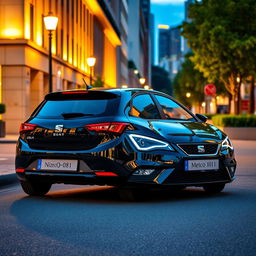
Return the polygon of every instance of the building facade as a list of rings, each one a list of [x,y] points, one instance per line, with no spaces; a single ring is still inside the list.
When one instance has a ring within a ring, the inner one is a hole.
[[[130,14],[128,18],[128,49],[129,71],[129,87],[142,87],[143,85],[139,83],[139,78],[145,78],[145,84],[150,85],[151,77],[150,71],[151,69],[150,46],[151,48],[150,39],[150,0],[129,0],[128,2],[129,12]]]
[[[183,58],[181,48],[181,40],[180,29],[176,27],[170,28],[169,26],[165,25],[159,25],[159,65],[162,67],[170,74],[170,79],[174,79],[180,68],[182,61],[183,63]]]
[[[42,100],[49,89],[48,67],[49,59],[49,46],[48,33],[44,27],[43,17],[51,12],[59,18],[57,28],[53,35],[52,43],[53,63],[53,91],[80,88],[84,87],[82,77],[89,82],[90,71],[86,59],[91,56],[96,56],[96,64],[94,68],[93,77],[99,76],[105,87],[116,87],[120,76],[118,72],[118,49],[125,40],[121,36],[119,28],[119,18],[120,6],[116,6],[115,1],[124,3],[127,1],[79,0],[0,0],[0,99],[6,106],[6,112],[3,116],[3,120],[6,121],[6,129],[8,134],[17,133],[21,122],[28,118],[32,111]],[[124,69],[120,73],[127,79],[128,71]]]

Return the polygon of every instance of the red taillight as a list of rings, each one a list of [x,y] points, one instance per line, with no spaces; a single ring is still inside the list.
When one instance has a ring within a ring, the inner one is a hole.
[[[96,172],[94,173],[98,176],[118,176],[118,175],[112,172]]]
[[[103,131],[112,132],[116,133],[121,134],[124,130],[129,124],[130,123],[119,123],[115,122],[117,123],[102,123],[86,125],[85,126],[88,130],[93,131]]]
[[[25,172],[25,169],[16,169],[16,172],[21,172],[19,173],[24,172]]]
[[[38,125],[27,123],[22,123],[20,127],[19,133],[20,131],[20,133],[26,131],[30,131],[34,130],[37,126]]]

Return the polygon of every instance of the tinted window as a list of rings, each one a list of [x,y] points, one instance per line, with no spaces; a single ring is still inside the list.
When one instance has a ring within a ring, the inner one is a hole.
[[[180,119],[185,120],[194,119],[192,115],[183,108],[175,102],[172,100],[163,96],[158,95],[154,95],[156,96],[156,98],[161,106],[166,117],[166,118],[171,119]]]
[[[144,95],[139,95],[134,98],[133,101],[131,111],[131,115],[142,118],[147,119],[159,119],[161,118],[158,110],[152,99],[149,94],[142,94]]]
[[[36,115],[36,117],[41,118],[77,118],[85,116],[101,116],[112,115],[117,112],[119,104],[119,98],[115,98],[113,99],[94,99],[72,100],[50,100],[46,102]]]

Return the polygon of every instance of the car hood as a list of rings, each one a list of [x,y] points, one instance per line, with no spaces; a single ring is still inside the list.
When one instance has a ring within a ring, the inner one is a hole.
[[[150,122],[150,128],[156,132],[167,140],[174,143],[198,143],[205,142],[220,141],[223,137],[223,133],[219,129],[212,125],[206,123],[198,122],[176,122],[167,120],[165,121]]]

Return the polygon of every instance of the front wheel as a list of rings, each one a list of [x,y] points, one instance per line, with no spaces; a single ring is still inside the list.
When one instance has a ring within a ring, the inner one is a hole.
[[[217,184],[211,184],[203,186],[203,187],[205,191],[205,192],[210,193],[219,193],[224,189],[225,185],[224,183],[219,183]]]
[[[34,196],[42,196],[46,194],[50,189],[52,184],[47,183],[43,183],[27,181],[20,181],[21,186],[24,192],[29,195]]]

